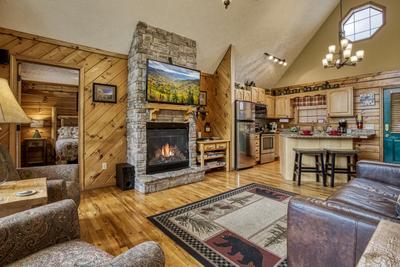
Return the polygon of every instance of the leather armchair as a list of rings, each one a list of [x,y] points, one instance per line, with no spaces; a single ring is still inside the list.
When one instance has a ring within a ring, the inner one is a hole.
[[[36,167],[22,168],[16,169],[10,156],[7,149],[4,146],[0,145],[0,168],[6,171],[8,176],[8,180],[12,181],[16,180],[38,178],[47,178],[48,202],[50,203],[69,198],[74,200],[77,205],[79,205],[80,199],[79,176],[79,168],[78,164],[58,165],[53,165]]]
[[[295,197],[289,202],[288,215],[288,266],[332,266],[351,267],[356,265],[367,245],[380,220],[385,219],[400,223],[395,214],[395,201],[400,193],[400,165],[388,164],[366,161],[359,161],[357,168],[357,177],[324,201],[307,197]]]
[[[76,205],[73,200],[68,199],[36,208],[9,216],[0,219],[0,265],[17,266],[101,266],[126,267],[159,267],[164,266],[165,261],[163,251],[157,243],[153,242],[145,242],[128,250],[127,252],[115,257],[96,247],[79,239],[80,233],[78,214]]]

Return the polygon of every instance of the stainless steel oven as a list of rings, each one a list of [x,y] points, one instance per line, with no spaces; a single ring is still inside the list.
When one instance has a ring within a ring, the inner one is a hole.
[[[271,162],[275,160],[275,135],[273,134],[261,134],[260,141],[260,163],[264,163]]]

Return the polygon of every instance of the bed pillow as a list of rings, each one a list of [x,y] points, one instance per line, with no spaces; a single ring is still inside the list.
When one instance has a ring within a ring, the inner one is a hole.
[[[60,127],[58,130],[58,139],[68,139],[72,138],[72,134],[71,127]]]
[[[77,127],[71,127],[71,132],[72,138],[77,139],[79,138],[79,128]]]
[[[399,196],[396,203],[396,214],[399,219],[400,217],[400,194]]]

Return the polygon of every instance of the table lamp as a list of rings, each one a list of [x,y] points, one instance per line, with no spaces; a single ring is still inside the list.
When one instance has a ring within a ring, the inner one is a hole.
[[[19,104],[8,84],[8,80],[0,78],[0,131],[1,129],[1,124],[16,123],[29,123],[32,121],[27,116]],[[0,172],[0,184],[1,184],[8,180],[8,175],[10,166],[6,160],[0,156],[0,164],[2,160],[4,162],[0,165],[6,166]]]

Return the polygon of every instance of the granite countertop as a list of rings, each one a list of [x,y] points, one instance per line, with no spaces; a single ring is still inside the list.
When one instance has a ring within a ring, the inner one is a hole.
[[[314,139],[367,139],[372,137],[376,135],[374,130],[353,130],[351,134],[344,134],[340,136],[333,136],[329,135],[326,133],[321,133],[310,135],[302,135],[298,133],[286,132],[282,132],[279,134],[283,137],[289,138]]]

